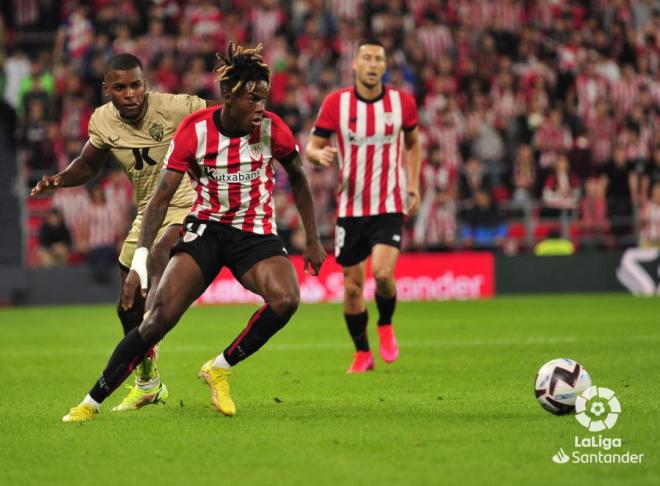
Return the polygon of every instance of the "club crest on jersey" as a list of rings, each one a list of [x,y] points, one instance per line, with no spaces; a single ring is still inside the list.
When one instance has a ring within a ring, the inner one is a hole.
[[[257,144],[248,145],[248,150],[249,154],[252,159],[257,160],[261,159],[262,157],[263,148],[261,143],[257,143]]]
[[[162,124],[156,122],[151,125],[149,129],[149,133],[151,136],[155,141],[160,142],[163,140],[164,132],[164,128]]]
[[[385,125],[393,125],[394,121],[394,113],[390,112],[388,112],[383,114],[384,121]]]

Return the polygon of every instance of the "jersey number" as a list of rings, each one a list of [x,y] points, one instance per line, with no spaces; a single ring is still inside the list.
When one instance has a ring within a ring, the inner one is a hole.
[[[148,164],[153,166],[158,163],[148,155],[149,147],[144,147],[141,152],[138,148],[133,148],[132,150],[135,160],[135,170],[142,170],[144,160]]]

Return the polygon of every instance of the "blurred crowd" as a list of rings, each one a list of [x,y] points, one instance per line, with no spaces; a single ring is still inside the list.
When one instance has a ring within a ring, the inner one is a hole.
[[[582,250],[660,244],[660,135],[657,129],[660,102],[660,4],[652,0],[528,0],[189,0],[14,0],[3,4],[1,24],[3,111],[17,115],[15,131],[28,181],[63,168],[80,150],[93,109],[104,102],[101,86],[105,61],[114,53],[131,52],[143,60],[149,89],[217,98],[213,69],[229,40],[252,45],[261,42],[273,74],[269,108],[283,117],[304,147],[322,100],[332,90],[352,83],[351,59],[358,39],[372,35],[384,42],[390,59],[386,83],[413,94],[418,103],[423,154],[421,212],[407,224],[406,249],[490,248],[509,253],[532,249],[537,240],[558,235]],[[337,176],[334,170],[307,166],[323,240],[332,247]],[[275,202],[280,231],[294,249],[301,246],[303,237],[286,178],[278,176]],[[118,223],[115,238],[119,242],[131,216],[120,179],[112,170],[102,184],[106,204],[124,221]],[[66,204],[91,207],[93,189],[62,197],[76,201],[54,202],[70,229],[77,224],[67,215]],[[72,230],[74,247],[77,238],[89,238],[90,231]],[[86,211],[76,209],[73,219]]]

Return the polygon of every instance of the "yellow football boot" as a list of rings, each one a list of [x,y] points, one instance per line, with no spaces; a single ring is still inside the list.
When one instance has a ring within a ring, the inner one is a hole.
[[[236,413],[236,407],[230,393],[229,383],[227,379],[231,372],[226,369],[213,367],[213,359],[204,364],[200,371],[199,376],[203,381],[209,385],[212,397],[212,402],[215,408],[226,416],[234,416]]]
[[[62,418],[62,422],[81,422],[93,420],[98,413],[98,410],[94,406],[84,403],[82,403],[70,409],[69,413]]]

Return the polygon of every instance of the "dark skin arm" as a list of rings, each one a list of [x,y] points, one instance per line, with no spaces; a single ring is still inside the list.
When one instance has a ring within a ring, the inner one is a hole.
[[[407,188],[408,202],[407,213],[409,217],[415,216],[419,210],[420,202],[419,181],[420,177],[421,155],[421,149],[418,134],[418,129],[416,129],[406,132],[404,136],[406,161],[407,181]]]
[[[170,203],[185,173],[164,169],[161,173],[159,181],[155,192],[146,207],[143,217],[137,244],[138,248],[144,247],[150,249],[165,218]],[[140,283],[139,277],[135,271],[131,270],[127,276],[124,284],[121,299],[121,304],[123,308],[128,309],[132,305],[133,297]],[[146,298],[147,292],[147,288],[142,288],[142,295]]]
[[[305,272],[308,272],[308,265],[311,266],[311,274],[315,276],[319,274],[321,266],[326,257],[326,252],[321,244],[318,230],[315,219],[313,198],[310,186],[302,167],[302,162],[298,154],[292,161],[286,164],[282,164],[287,173],[291,185],[295,203],[302,220],[306,237],[306,242],[303,254]]]
[[[80,186],[92,180],[98,173],[104,164],[108,154],[108,150],[102,150],[95,147],[88,141],[85,145],[80,155],[72,161],[65,170],[52,176],[44,176],[31,191],[30,195],[34,196],[49,192],[58,188]]]

